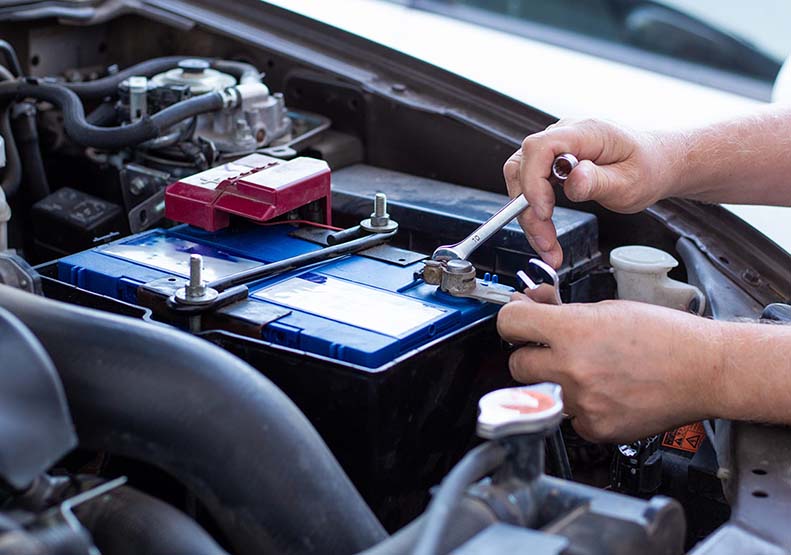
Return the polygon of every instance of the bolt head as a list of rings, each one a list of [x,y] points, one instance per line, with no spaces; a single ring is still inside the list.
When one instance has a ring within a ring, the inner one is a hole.
[[[129,191],[132,195],[137,196],[141,195],[145,191],[147,183],[142,177],[134,177],[130,182],[129,187]]]
[[[473,266],[471,262],[467,260],[457,259],[447,260],[446,267],[448,273],[458,274],[462,274],[467,273],[472,270],[474,270]]]

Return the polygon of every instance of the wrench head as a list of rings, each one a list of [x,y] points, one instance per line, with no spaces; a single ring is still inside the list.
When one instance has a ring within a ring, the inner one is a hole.
[[[557,274],[553,268],[539,259],[534,258],[529,260],[526,270],[517,272],[517,277],[521,280],[528,290],[527,295],[535,301],[550,304],[560,305],[562,303],[559,288],[559,280]]]
[[[441,261],[446,260],[463,259],[463,257],[454,249],[455,245],[445,245],[437,248],[432,255],[432,259]]]

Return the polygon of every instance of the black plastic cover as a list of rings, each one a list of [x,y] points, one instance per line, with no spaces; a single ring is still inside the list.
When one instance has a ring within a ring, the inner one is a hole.
[[[38,476],[77,445],[77,437],[74,430],[63,387],[50,359],[37,339],[17,318],[5,309],[0,308],[0,351],[2,358],[0,365],[0,457],[0,480],[17,489],[25,489]]]

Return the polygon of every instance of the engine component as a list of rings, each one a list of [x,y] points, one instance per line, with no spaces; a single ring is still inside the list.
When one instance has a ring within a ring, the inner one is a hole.
[[[73,511],[81,523],[90,533],[96,547],[103,553],[114,555],[172,555],[176,554],[207,555],[227,555],[204,529],[182,512],[159,500],[127,486],[122,486],[78,507]]]
[[[0,405],[3,411],[0,420],[0,442],[4,446],[0,453],[0,483],[5,483],[18,490],[28,487],[38,475],[46,471],[52,464],[71,450],[77,442],[64,392],[51,361],[34,336],[17,318],[0,307],[0,352],[4,358],[0,368]]]
[[[7,201],[4,191],[0,187],[0,253],[6,251],[8,248],[8,236],[7,225],[11,218],[11,209]]]
[[[209,61],[201,59],[186,59],[179,62],[178,67],[154,76],[150,81],[153,88],[188,87],[192,95],[197,95],[220,91],[235,86],[241,100],[237,106],[218,112],[199,116],[195,134],[213,143],[219,151],[244,153],[263,147],[288,134],[291,129],[291,121],[287,114],[282,93],[270,94],[268,87],[248,74],[238,83],[234,76],[211,68]]]
[[[164,130],[191,117],[241,104],[242,100],[240,93],[233,88],[219,92],[209,93],[192,98],[171,106],[147,118],[143,118],[129,125],[111,128],[98,127],[87,122],[81,100],[74,92],[62,86],[33,80],[20,80],[0,83],[0,99],[11,100],[20,96],[31,97],[52,103],[63,109],[64,127],[69,137],[78,144],[111,150],[135,145],[160,136]]]
[[[0,252],[0,283],[36,294],[42,294],[41,278],[37,271],[30,266],[22,257],[10,251]]]
[[[668,278],[667,272],[678,265],[678,261],[672,256],[664,251],[651,247],[639,245],[630,245],[616,248],[610,252],[610,260],[618,287],[618,298],[645,302],[701,314],[705,311],[706,299],[702,292],[695,286]]]
[[[308,204],[315,203],[319,218],[329,224],[331,220],[330,191],[330,171],[325,161],[302,157],[288,161],[284,161],[260,154],[252,154],[240,159],[177,181],[167,188],[165,196],[165,214],[169,219],[190,224],[212,232],[229,226],[231,215],[263,222],[288,213]]]
[[[610,478],[610,484],[614,490],[638,496],[654,494],[660,487],[662,479],[662,453],[659,448],[660,442],[660,435],[656,435],[627,444],[618,445],[616,453],[612,460]]]
[[[164,469],[192,490],[208,509],[225,536],[239,554],[357,552],[383,539],[385,534],[313,427],[282,392],[244,362],[207,342],[170,328],[62,303],[0,285],[0,304],[21,319],[39,339],[55,364],[68,395],[81,446],[141,460]],[[179,407],[177,419],[173,415],[173,407]],[[189,384],[189,395],[185,395],[185,384]]]
[[[37,243],[49,253],[55,256],[87,248],[113,232],[124,224],[120,206],[69,187],[63,187],[32,206],[34,230]]]
[[[467,554],[509,552],[508,546],[530,546],[531,553],[558,555],[562,553],[593,553],[624,554],[638,552],[660,555],[678,555],[683,552],[684,516],[682,508],[676,501],[658,496],[645,501],[546,476],[544,472],[544,439],[554,433],[562,418],[563,405],[559,386],[554,384],[539,384],[532,386],[505,389],[492,392],[480,399],[478,434],[493,440],[471,451],[443,481],[434,499],[421,520],[421,531],[410,551],[420,555],[432,555],[449,552]],[[472,539],[449,543],[449,523],[472,513],[485,513],[484,506],[499,524],[466,529]],[[468,489],[468,484],[489,474],[493,476]]]

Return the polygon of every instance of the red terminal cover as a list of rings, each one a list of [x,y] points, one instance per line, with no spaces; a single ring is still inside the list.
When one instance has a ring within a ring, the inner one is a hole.
[[[169,185],[165,194],[165,217],[175,221],[185,223],[210,231],[216,231],[229,225],[231,214],[260,222],[267,221],[315,201],[323,201],[325,223],[331,224],[331,212],[330,171],[326,161],[304,157],[286,161],[261,154],[251,154],[235,161],[224,164],[182,179]]]

